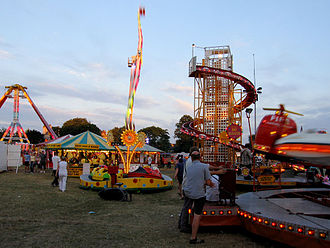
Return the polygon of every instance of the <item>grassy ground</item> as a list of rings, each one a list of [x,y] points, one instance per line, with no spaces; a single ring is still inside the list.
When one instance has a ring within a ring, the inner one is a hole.
[[[164,192],[152,194],[134,194],[132,202],[125,202],[105,201],[100,198],[95,191],[79,189],[79,179],[68,178],[67,191],[63,193],[50,185],[52,178],[50,172],[44,173],[25,174],[21,169],[18,174],[13,171],[0,174],[0,235],[1,247],[131,247],[189,247],[189,234],[180,233],[177,228],[178,217],[183,201],[179,199],[176,189]],[[225,229],[203,228],[198,237],[205,239],[206,243],[198,246],[207,247],[284,247],[269,241],[252,235],[238,228]],[[163,173],[172,176],[175,171],[167,169]],[[88,213],[92,211],[96,213]]]

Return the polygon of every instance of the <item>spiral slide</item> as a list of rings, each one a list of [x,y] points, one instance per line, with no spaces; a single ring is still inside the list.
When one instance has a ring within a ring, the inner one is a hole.
[[[213,75],[219,77],[225,78],[230,80],[237,84],[241,85],[246,93],[242,100],[236,103],[234,107],[234,113],[240,112],[255,102],[257,98],[257,93],[255,88],[251,81],[244,77],[238,74],[231,71],[215,68],[203,66],[196,65],[192,72],[188,76],[193,77]],[[214,142],[229,146],[235,149],[240,149],[242,145],[237,143],[233,141],[225,142],[221,140],[218,136],[207,134],[196,129],[195,128],[196,125],[199,124],[197,119],[197,121],[188,122],[183,124],[180,131],[188,135],[207,140],[214,141]]]

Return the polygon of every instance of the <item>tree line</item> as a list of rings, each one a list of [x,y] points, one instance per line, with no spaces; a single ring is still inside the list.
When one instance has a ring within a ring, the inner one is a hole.
[[[148,139],[148,144],[161,150],[165,152],[188,152],[190,148],[193,144],[193,138],[187,135],[180,132],[181,127],[185,122],[192,121],[192,117],[188,115],[183,115],[180,119],[178,123],[176,123],[176,128],[174,132],[175,144],[172,145],[170,142],[170,135],[168,129],[163,129],[159,127],[153,126],[142,128],[136,132],[143,132],[147,135]],[[69,134],[76,135],[86,131],[92,132],[98,135],[102,135],[102,130],[94,124],[90,122],[85,118],[74,118],[64,122],[62,126],[57,126],[51,127],[57,135],[59,137]],[[26,132],[28,138],[32,144],[37,144],[45,141],[45,137],[42,133],[37,130],[33,130],[27,129]],[[125,130],[124,126],[120,127],[115,127],[111,129],[115,139],[115,142],[120,142],[121,133]],[[6,129],[2,128],[0,130],[0,136],[1,138]]]

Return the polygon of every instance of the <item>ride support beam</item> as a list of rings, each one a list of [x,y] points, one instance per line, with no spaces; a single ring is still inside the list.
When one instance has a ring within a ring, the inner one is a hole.
[[[30,104],[33,108],[40,119],[45,126],[49,133],[51,134],[52,138],[53,139],[54,139],[58,138],[54,131],[52,129],[47,122],[38,109],[34,103],[25,90],[23,90],[23,93],[24,95],[28,100]]]

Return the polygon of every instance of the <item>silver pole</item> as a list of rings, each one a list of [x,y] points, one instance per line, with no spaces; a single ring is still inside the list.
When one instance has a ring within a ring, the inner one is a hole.
[[[256,108],[258,97],[258,92],[257,94],[257,98],[254,104],[254,134],[256,134],[256,119],[257,113]],[[253,60],[254,68],[253,72],[254,76],[254,86],[257,91],[256,78],[255,62],[255,54],[253,54]]]

